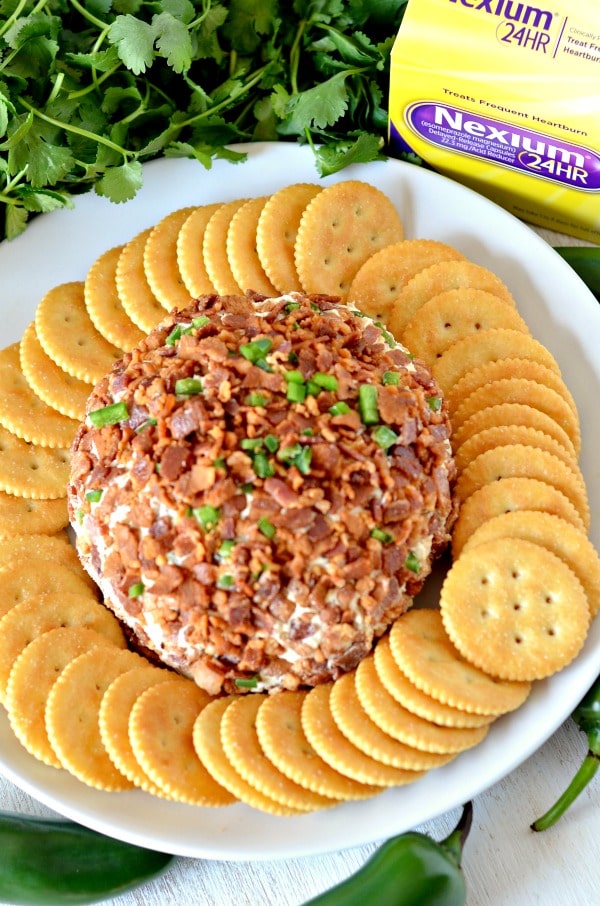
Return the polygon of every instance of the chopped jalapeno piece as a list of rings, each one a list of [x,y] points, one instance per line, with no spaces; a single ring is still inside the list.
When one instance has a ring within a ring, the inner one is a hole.
[[[256,688],[260,679],[257,676],[245,678],[239,677],[235,678],[234,682],[237,687],[241,688]]]
[[[88,414],[89,419],[95,427],[102,427],[117,424],[122,421],[126,420],[129,416],[128,408],[125,402],[118,402],[93,411]]]
[[[272,477],[275,473],[275,469],[265,453],[257,452],[253,458],[253,468],[258,478],[267,478]]]
[[[391,534],[383,530],[378,528],[373,528],[370,534],[373,538],[379,541],[384,544],[388,544],[393,542],[394,538]]]
[[[302,452],[302,446],[298,443],[282,448],[278,452],[277,457],[280,461],[285,462],[290,462]]]
[[[338,401],[329,408],[329,411],[332,416],[336,416],[346,414],[351,411],[350,407],[346,402],[342,401]]]
[[[202,381],[199,378],[191,377],[177,380],[175,383],[175,394],[179,396],[189,396],[202,393],[203,389]]]
[[[307,393],[307,387],[303,383],[289,382],[287,390],[287,400],[291,402],[301,403],[305,400]]]
[[[257,407],[264,407],[267,405],[268,401],[267,397],[263,394],[257,392],[253,392],[248,394],[245,400],[246,405]]]
[[[244,438],[240,441],[240,445],[243,450],[247,450],[256,451],[262,448],[263,444],[263,438]]]
[[[307,395],[316,396],[320,394],[323,388],[313,380],[309,379],[306,384],[306,391]]]
[[[86,499],[91,502],[99,502],[102,496],[102,491],[99,489],[93,490],[86,492]]]
[[[217,552],[217,556],[221,559],[225,559],[231,556],[231,554],[236,543],[234,540],[224,540],[220,546]]]
[[[206,316],[200,316],[192,319],[192,326],[194,329],[198,329],[204,326],[209,323],[210,319]]]
[[[258,522],[258,527],[262,534],[269,539],[273,539],[276,533],[276,528],[268,519],[263,517]]]
[[[225,574],[227,575],[220,576],[217,582],[217,586],[222,589],[229,588],[233,586],[235,581],[233,576],[229,574]]]
[[[302,449],[301,453],[294,459],[293,463],[300,472],[305,475],[310,473],[310,465],[312,457],[312,447],[305,445]]]
[[[224,458],[220,457],[213,461],[213,465],[215,469],[225,470],[227,467],[226,461]]]
[[[215,528],[219,520],[219,510],[211,505],[206,505],[192,509],[192,514],[202,526],[204,530],[208,532]]]
[[[264,443],[269,452],[273,453],[277,451],[279,447],[279,439],[275,435],[269,434],[264,437]]]
[[[142,582],[137,582],[129,587],[128,592],[128,596],[131,598],[135,598],[141,595],[144,591],[145,587]]]
[[[302,305],[298,302],[293,301],[286,304],[284,309],[286,313],[290,313],[292,311],[299,309]]]
[[[399,435],[387,426],[381,425],[373,430],[372,435],[374,440],[380,447],[386,451],[399,441]]]
[[[165,340],[165,344],[170,346],[174,346],[181,337],[182,333],[182,328],[181,324],[176,324],[166,338]]]
[[[293,383],[304,384],[304,378],[301,371],[297,370],[289,370],[284,373],[284,377],[287,383]]]
[[[379,415],[377,401],[377,390],[375,386],[368,384],[363,384],[359,386],[358,397],[358,406],[361,419],[364,425],[378,424],[379,420]]]
[[[242,344],[239,348],[240,354],[249,361],[255,364],[259,364],[272,347],[272,341],[268,338],[260,338],[247,344]]]
[[[400,373],[393,371],[386,371],[382,377],[382,384],[390,386],[399,386],[401,376]]]
[[[338,390],[338,382],[336,376],[320,372],[316,372],[313,376],[312,380],[320,387],[325,390],[334,392]]]
[[[428,405],[431,410],[436,412],[441,410],[442,405],[442,401],[441,397],[437,396],[431,396],[426,399]]]
[[[409,552],[405,560],[405,567],[409,570],[417,574],[420,572],[420,564],[418,558],[414,552]]]

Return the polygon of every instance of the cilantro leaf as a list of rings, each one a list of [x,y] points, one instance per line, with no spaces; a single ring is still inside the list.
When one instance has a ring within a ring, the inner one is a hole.
[[[378,159],[382,159],[381,150],[382,152],[383,141],[380,136],[361,132],[352,142],[345,140],[335,143],[330,143],[315,150],[317,168],[321,176],[327,176],[339,171],[350,164],[365,163]]]
[[[333,76],[327,80],[290,98],[287,103],[288,117],[287,128],[291,134],[301,134],[304,130],[313,128],[324,129],[334,124],[346,111],[348,104],[348,93],[346,87],[346,80],[349,74],[347,70]]]
[[[142,185],[142,165],[137,161],[130,161],[120,166],[112,167],[106,170],[104,174],[96,184],[95,189],[98,195],[105,196],[114,202],[119,203],[132,199]]]
[[[130,71],[137,75],[146,72],[147,68],[152,64],[154,56],[154,44],[155,32],[150,24],[131,15],[118,15],[111,25],[108,34],[108,41],[117,47],[119,58]]]
[[[185,24],[170,13],[164,12],[152,18],[152,27],[155,35],[156,46],[160,53],[166,58],[168,63],[176,72],[181,73],[188,70],[192,61],[192,47],[190,34]]]

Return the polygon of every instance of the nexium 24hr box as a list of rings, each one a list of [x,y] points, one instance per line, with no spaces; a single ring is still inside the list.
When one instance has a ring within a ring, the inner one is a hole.
[[[480,192],[528,222],[600,243],[600,0],[555,0],[532,4],[514,0],[410,0],[392,52],[390,94],[390,154],[400,156],[417,154],[432,167]]]

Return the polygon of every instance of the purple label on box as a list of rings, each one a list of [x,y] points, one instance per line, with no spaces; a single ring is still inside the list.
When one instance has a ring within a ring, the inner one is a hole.
[[[587,192],[600,192],[600,155],[585,147],[536,131],[477,114],[463,109],[435,102],[419,102],[410,106],[405,113],[407,123],[415,133],[433,145],[455,152],[488,160],[493,163]],[[540,125],[544,126],[544,120],[539,118]]]

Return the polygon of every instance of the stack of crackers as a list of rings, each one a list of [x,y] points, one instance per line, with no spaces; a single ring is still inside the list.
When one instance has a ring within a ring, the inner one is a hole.
[[[56,286],[41,301],[21,341],[0,351],[0,698],[15,734],[30,754],[98,789],[115,791],[136,787],[160,797],[206,806],[222,806],[240,801],[271,814],[296,815],[375,795],[385,788],[410,783],[480,742],[496,719],[523,704],[534,682],[565,668],[579,652],[600,605],[600,560],[588,537],[590,515],[585,485],[578,463],[581,439],[577,409],[551,353],[532,337],[508,288],[497,276],[448,245],[431,238],[405,239],[401,218],[389,199],[371,184],[350,180],[331,185],[293,184],[267,196],[180,209],[97,259],[83,280]],[[454,492],[461,508],[452,534],[452,561],[442,585],[439,608],[414,607],[398,620],[356,670],[333,682],[303,691],[211,697],[190,681],[128,649],[122,629],[83,570],[66,534],[70,446],[93,385],[171,311],[206,293],[239,293],[249,289],[275,296],[293,290],[334,294],[386,327],[396,339],[429,364],[442,389],[451,419],[458,476]]]

